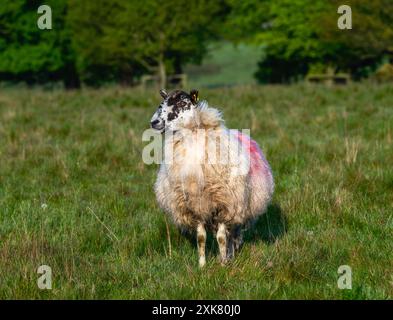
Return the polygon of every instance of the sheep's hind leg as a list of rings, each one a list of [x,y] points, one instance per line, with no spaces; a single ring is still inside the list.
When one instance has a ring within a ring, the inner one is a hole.
[[[239,251],[241,246],[242,246],[243,242],[243,237],[242,230],[241,226],[237,226],[235,229],[233,234],[234,248],[235,251]]]
[[[205,250],[206,244],[206,231],[204,225],[200,223],[197,227],[197,242],[198,246],[199,262],[199,266],[202,267],[206,264]]]
[[[219,247],[220,257],[221,264],[225,264],[227,261],[227,229],[225,225],[226,224],[221,223],[218,225],[218,229],[217,234],[216,236]]]

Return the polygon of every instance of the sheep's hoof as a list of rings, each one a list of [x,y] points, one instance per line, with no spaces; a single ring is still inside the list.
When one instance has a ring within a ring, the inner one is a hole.
[[[199,267],[202,268],[206,265],[206,259],[203,257],[202,256],[199,260]]]

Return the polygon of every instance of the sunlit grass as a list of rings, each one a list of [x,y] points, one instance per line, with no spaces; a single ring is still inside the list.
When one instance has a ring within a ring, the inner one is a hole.
[[[203,271],[198,268],[195,244],[170,225],[171,256],[164,216],[155,203],[153,188],[157,166],[143,164],[141,154],[145,144],[141,137],[159,101],[159,93],[120,88],[63,92],[20,89],[2,90],[0,94],[0,298],[56,299],[97,298],[143,299],[162,298],[206,298],[297,299],[301,298],[358,299],[393,298],[392,215],[393,191],[393,150],[392,146],[393,106],[393,88],[368,84],[356,84],[337,88],[297,86],[283,87],[239,87],[228,89],[200,90],[201,98],[222,109],[228,128],[251,128],[252,135],[262,146],[273,169],[276,181],[276,191],[273,203],[268,212],[246,235],[246,241],[239,255],[227,267],[221,267],[215,256],[217,249],[213,239],[209,241],[207,266]],[[53,271],[53,290],[44,291],[37,288],[37,267],[43,264],[51,266]],[[339,265],[350,265],[353,275],[352,290],[338,290],[337,284]]]

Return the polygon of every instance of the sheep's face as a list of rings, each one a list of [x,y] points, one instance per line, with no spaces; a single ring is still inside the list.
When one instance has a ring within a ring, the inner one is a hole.
[[[161,103],[151,120],[151,127],[161,132],[168,131],[175,131],[185,126],[189,122],[193,120],[196,106],[197,108],[198,94],[197,90],[192,90],[189,94],[183,91],[177,90],[173,91],[168,94],[165,90],[161,90],[160,93],[164,100]]]

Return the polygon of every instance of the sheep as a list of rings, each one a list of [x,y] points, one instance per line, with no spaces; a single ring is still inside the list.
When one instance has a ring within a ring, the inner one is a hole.
[[[160,166],[154,188],[159,207],[167,214],[178,228],[196,233],[200,268],[206,264],[206,231],[212,231],[218,243],[220,262],[225,264],[241,246],[244,227],[256,220],[256,218],[265,212],[272,198],[274,187],[273,175],[270,167],[257,143],[247,135],[235,130],[230,130],[225,127],[221,112],[209,106],[206,101],[199,102],[197,89],[189,93],[179,90],[174,90],[168,94],[165,90],[161,90],[162,101],[151,120],[151,127],[161,133],[165,133],[164,146],[164,160]]]

